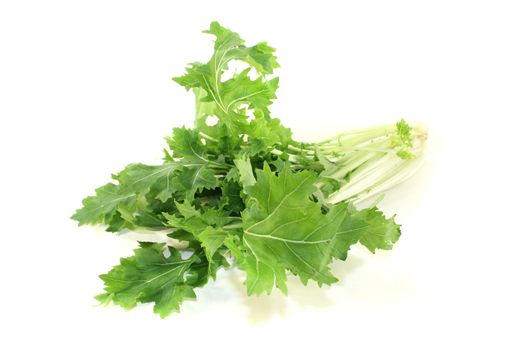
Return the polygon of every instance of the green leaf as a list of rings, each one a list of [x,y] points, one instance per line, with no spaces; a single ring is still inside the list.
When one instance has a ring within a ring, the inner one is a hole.
[[[233,160],[237,169],[240,177],[240,181],[242,184],[245,191],[253,186],[256,182],[251,163],[249,159],[244,157]]]
[[[178,229],[166,235],[169,237],[180,241],[192,242],[196,239],[195,238],[193,234],[182,229]]]
[[[224,104],[226,113],[238,111],[241,104],[247,104],[249,109],[257,110],[267,112],[268,107],[276,97],[275,93],[278,87],[278,78],[276,78],[266,81],[262,77],[252,80],[248,75],[250,68],[248,68],[239,73],[235,74],[232,78],[220,84],[221,88],[220,92],[221,96],[221,100]]]
[[[275,94],[278,84],[278,79],[267,80],[265,75],[271,73],[278,66],[275,56],[273,55],[274,49],[263,42],[248,48],[238,34],[214,22],[206,32],[215,36],[214,52],[208,63],[192,63],[186,70],[186,74],[180,77],[172,78],[178,83],[188,89],[194,89],[197,97],[197,124],[205,133],[207,131],[203,122],[207,115],[213,115],[219,117],[221,124],[214,129],[219,130],[221,125],[226,127],[227,135],[220,135],[227,139],[228,136],[236,138],[247,124],[247,117],[244,111],[245,108],[256,110],[268,115],[268,107],[275,98]],[[248,64],[249,68],[235,74],[228,80],[223,80],[223,75],[231,61],[243,61]],[[255,79],[251,79],[248,74],[253,67],[259,76]],[[213,135],[216,139],[219,135]]]
[[[396,224],[393,217],[386,219],[383,213],[376,207],[365,209],[359,211],[351,207],[349,217],[346,221],[345,230],[352,230],[348,236],[352,244],[357,241],[369,249],[373,254],[377,249],[390,250],[400,237],[401,234],[400,225]]]
[[[229,59],[228,55],[235,57],[240,57],[255,66],[260,73],[273,73],[273,69],[279,67],[279,66],[273,53],[276,50],[268,46],[266,42],[261,42],[253,47],[247,48],[243,45],[245,40],[242,40],[238,34],[222,26],[217,22],[215,21],[210,24],[210,29],[203,32],[216,36],[215,45],[215,57],[224,57],[223,60],[227,60]],[[219,61],[216,66],[222,66]],[[231,52],[237,50],[241,52],[233,52]]]
[[[221,229],[216,229],[212,226],[208,226],[205,230],[200,233],[198,237],[205,251],[208,261],[213,261],[213,256],[217,250],[221,247],[224,241],[227,236],[227,232]]]
[[[409,125],[404,119],[402,119],[396,123],[396,127],[397,135],[402,144],[409,147],[412,147],[413,136],[411,133],[412,129]]]
[[[261,42],[254,46],[247,49],[248,55],[243,59],[252,66],[255,67],[258,72],[265,74],[272,74],[274,69],[280,67],[274,54],[275,50],[274,48],[269,46],[266,42]]]
[[[185,190],[185,198],[190,201],[194,198],[196,193],[204,189],[212,189],[218,187],[220,183],[216,177],[214,171],[204,166],[199,166],[201,167],[183,168],[179,178],[179,182]]]
[[[114,216],[118,215],[117,210],[120,204],[128,205],[135,201],[136,196],[135,193],[123,192],[119,186],[112,183],[105,184],[107,185],[95,189],[96,195],[87,197],[82,201],[83,207],[77,210],[71,219],[78,221],[79,225],[92,224],[99,224],[104,223],[109,224]]]
[[[212,225],[216,227],[221,227],[226,225],[230,223],[234,220],[238,220],[240,218],[229,216],[229,212],[221,209],[211,207],[205,209],[202,215],[202,219],[209,225]]]
[[[174,128],[172,132],[172,136],[166,139],[171,150],[174,158],[179,158],[179,161],[183,163],[186,167],[201,166],[212,162],[206,154],[205,147],[201,142],[199,136],[199,132],[196,130],[192,130],[183,127],[179,128]]]
[[[245,207],[240,193],[242,189],[237,182],[229,181],[224,181],[221,185],[221,192],[220,205],[219,203],[221,209],[236,213],[237,216]]]
[[[194,288],[201,285],[201,279],[207,276],[202,267],[208,265],[195,254],[187,259],[182,259],[179,252],[171,247],[167,247],[163,244],[141,243],[139,248],[134,251],[135,255],[131,257],[121,259],[121,264],[114,267],[109,273],[99,276],[105,282],[105,292],[96,298],[103,303],[110,301],[127,309],[132,308],[138,303],[155,302],[154,311],[162,317],[166,317],[174,311],[178,312],[183,301],[187,299],[195,299]],[[166,256],[166,248],[169,256]]]
[[[138,163],[129,165],[118,174],[112,177],[119,181],[119,185],[111,183],[96,190],[96,196],[86,198],[83,202],[84,206],[75,213],[72,218],[76,220],[81,224],[95,224],[100,223],[108,225],[107,231],[118,232],[125,228],[145,227],[155,229],[164,227],[164,222],[152,202],[147,200],[156,199],[163,203],[173,196],[176,192],[186,190],[179,180],[179,174],[182,167],[179,163],[169,162],[158,166],[151,166]]]
[[[196,240],[200,233],[204,231],[208,225],[202,218],[201,214],[187,218],[181,217],[173,214],[163,213],[167,221],[167,226],[171,227],[191,233]]]
[[[413,142],[414,136],[412,133],[412,129],[408,123],[402,119],[396,123],[396,133],[391,136],[391,143],[393,147],[397,147],[401,148],[396,153],[398,157],[405,160],[415,158],[415,156],[410,150],[413,146]]]
[[[167,220],[167,225],[171,227],[180,229],[192,233],[196,239],[199,239],[202,232],[206,230],[208,226],[210,226],[219,229],[235,220],[239,220],[237,218],[229,216],[227,211],[215,208],[206,208],[202,214],[201,211],[195,209],[187,202],[182,204],[177,202],[177,207],[183,217],[173,214],[164,213],[164,215]]]
[[[246,247],[253,255],[253,262],[251,266],[251,271],[268,274],[269,269],[273,271],[274,278],[282,273],[287,269],[298,275],[305,284],[308,279],[312,279],[321,284],[330,284],[338,280],[330,272],[328,267],[329,259],[325,259],[325,254],[329,249],[341,223],[347,216],[346,206],[336,206],[326,215],[322,213],[320,204],[312,201],[311,197],[315,190],[316,174],[308,171],[293,173],[288,167],[278,175],[273,173],[266,163],[264,169],[257,171],[257,182],[252,188],[247,208],[243,213],[243,225],[244,231],[243,242]],[[254,290],[255,294],[263,290]],[[265,278],[262,274],[259,278]],[[256,276],[252,279],[257,280]]]
[[[224,240],[224,245],[230,250],[231,254],[235,257],[238,267],[246,272],[246,279],[245,284],[247,288],[247,294],[250,295],[254,294],[259,295],[263,293],[270,294],[276,285],[285,295],[287,293],[286,276],[284,269],[277,267],[273,267],[262,262],[255,258],[253,254],[248,250],[246,249],[237,236],[230,235]]]
[[[151,191],[155,191],[155,197],[165,203],[175,192],[183,189],[177,181],[178,173],[182,167],[181,164],[174,162],[167,162],[158,166],[152,166],[141,164],[130,164],[121,172],[116,176],[125,192],[133,192],[145,195]]]
[[[238,170],[236,167],[232,167],[227,173],[225,177],[225,181],[228,182],[236,182],[240,181],[240,175]]]
[[[287,145],[292,142],[290,129],[284,127],[277,118],[267,118],[266,116],[256,115],[254,119],[250,122],[249,127],[246,133],[248,137],[244,151],[245,154],[252,156],[262,152],[270,152],[275,149],[286,149]]]
[[[154,213],[149,209],[143,209],[139,208],[135,205],[131,206],[127,206],[121,205],[118,209],[120,216],[125,222],[120,226],[118,226],[118,222],[113,222],[110,226],[109,232],[117,232],[125,228],[131,229],[138,228],[146,228],[152,230],[158,230],[165,229],[165,222],[164,218],[160,215]]]
[[[186,200],[182,203],[176,203],[176,206],[178,210],[185,219],[188,219],[193,217],[200,216],[200,212],[193,206],[191,205],[190,201]]]

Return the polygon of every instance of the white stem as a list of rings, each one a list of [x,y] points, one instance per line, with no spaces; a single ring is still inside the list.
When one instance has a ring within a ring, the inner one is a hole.
[[[388,153],[379,153],[374,149],[357,151],[336,161],[337,169],[328,171],[323,175],[343,180],[347,174],[351,172],[349,181],[340,189],[328,197],[327,202],[332,204],[345,201],[352,202],[356,204],[379,194],[404,181],[415,173],[422,163],[422,156],[424,149],[424,145],[426,138],[426,130],[419,126],[413,129],[414,140],[413,141],[413,146],[409,151],[413,154],[414,158],[410,159],[402,159],[396,154],[397,149],[392,147]],[[385,140],[373,145],[383,150]]]

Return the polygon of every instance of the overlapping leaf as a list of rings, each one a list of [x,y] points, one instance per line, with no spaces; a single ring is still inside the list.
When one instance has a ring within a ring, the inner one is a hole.
[[[121,259],[121,264],[116,266],[108,273],[100,276],[105,284],[105,292],[97,297],[100,302],[107,302],[111,301],[127,309],[134,307],[138,303],[155,302],[154,311],[162,317],[169,315],[172,311],[179,311],[181,303],[187,299],[195,299],[194,288],[202,285],[207,277],[207,262],[202,260],[195,254],[184,260],[177,249],[170,247],[166,247],[162,244],[141,243],[140,248],[136,249],[134,256]]]
[[[155,191],[155,197],[163,202],[167,201],[175,192],[183,189],[178,180],[178,175],[183,167],[179,163],[173,162],[167,162],[159,166],[151,166],[137,163],[128,165],[123,171],[116,176],[122,188],[122,192],[129,193],[147,194],[151,191]]]
[[[264,42],[250,47],[245,46],[244,42],[239,35],[221,26],[215,21],[205,33],[215,35],[215,51],[208,63],[193,63],[186,69],[186,74],[180,77],[173,78],[176,82],[188,89],[193,89],[198,99],[196,126],[209,135],[217,139],[222,139],[226,137],[243,133],[246,129],[248,116],[245,111],[246,108],[269,116],[268,107],[276,97],[275,92],[278,86],[278,78],[267,79],[266,75],[272,73],[278,66],[273,49]],[[224,79],[223,74],[228,68],[231,61],[241,61],[248,64],[248,68],[236,73],[230,79]],[[207,116],[217,116],[222,124],[211,128],[206,125],[205,120]],[[253,67],[259,77],[251,79],[249,74]]]
[[[122,204],[129,205],[137,198],[134,192],[123,193],[118,185],[111,183],[109,183],[95,190],[96,195],[85,198],[82,203],[83,207],[77,210],[72,219],[76,220],[80,225],[93,224],[110,224],[111,220],[117,213],[118,206]]]
[[[305,282],[310,278],[322,284],[329,284],[338,280],[329,272],[328,260],[324,259],[324,254],[329,248],[331,244],[339,244],[334,239],[341,221],[346,218],[347,212],[344,205],[332,209],[328,215],[322,213],[320,204],[315,202],[310,198],[315,190],[314,186],[316,175],[307,171],[294,173],[288,168],[278,175],[274,174],[267,164],[263,169],[257,171],[257,182],[252,187],[247,209],[243,213],[243,243],[253,255],[256,264],[262,264],[268,266],[275,271],[281,269],[280,273],[284,273],[284,269],[288,269],[299,276]],[[254,293],[263,292],[259,290]]]
[[[165,230],[171,246],[164,244],[140,243],[133,256],[122,259],[120,264],[101,277],[105,285],[105,292],[97,297],[101,302],[112,302],[125,308],[131,308],[140,303],[152,302],[156,313],[163,317],[179,309],[184,300],[195,298],[194,288],[202,286],[222,268],[228,268],[232,262],[245,272],[247,294],[271,293],[275,287],[286,293],[288,272],[297,275],[304,284],[311,280],[321,285],[338,281],[329,269],[333,259],[346,259],[349,246],[360,242],[373,253],[378,249],[390,249],[399,238],[400,228],[392,218],[388,219],[375,207],[359,210],[348,204],[329,205],[324,199],[340,187],[340,181],[327,175],[328,171],[339,171],[329,155],[292,140],[291,131],[270,115],[269,107],[276,96],[278,79],[270,76],[278,66],[273,49],[264,42],[248,47],[238,34],[213,22],[207,32],[215,37],[214,52],[208,63],[191,63],[185,75],[173,79],[187,89],[192,89],[196,96],[195,128],[176,127],[167,139],[169,149],[165,151],[165,162],[160,165],[131,164],[113,177],[113,182],[97,189],[95,195],[84,199],[83,206],[72,217],[81,224],[105,224],[108,231],[118,232],[129,229]],[[406,153],[413,146],[409,125],[401,121],[391,137],[393,148]]]

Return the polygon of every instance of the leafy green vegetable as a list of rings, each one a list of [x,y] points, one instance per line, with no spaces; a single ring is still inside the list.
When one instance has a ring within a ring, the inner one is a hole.
[[[356,205],[381,193],[407,178],[416,170],[422,155],[426,133],[402,120],[395,124],[344,133],[318,143],[296,142],[291,132],[272,116],[269,108],[275,98],[279,80],[273,74],[278,65],[273,49],[265,42],[249,46],[235,33],[214,22],[205,33],[215,36],[214,53],[207,63],[191,63],[183,75],[173,79],[196,95],[195,128],[177,127],[167,139],[168,149],[164,151],[164,163],[160,165],[131,164],[113,177],[113,181],[97,189],[94,196],[87,197],[72,218],[80,224],[104,224],[111,233],[132,230],[160,232],[181,243],[175,245],[140,242],[133,256],[121,259],[121,263],[102,277],[106,290],[96,298],[103,303],[111,302],[129,309],[140,303],[154,302],[154,311],[163,317],[178,310],[185,299],[195,299],[194,289],[205,285],[210,278],[215,278],[219,269],[236,267],[244,271],[247,294],[271,293],[275,287],[286,293],[287,274],[297,275],[304,284],[311,280],[321,285],[335,283],[338,279],[329,271],[333,259],[346,260],[350,246],[360,243],[373,253],[378,249],[391,249],[400,236],[400,226],[391,218],[387,219],[375,205],[357,210]]]
[[[128,309],[133,307],[138,303],[155,302],[154,311],[162,317],[169,315],[173,311],[179,311],[180,304],[187,299],[195,299],[194,288],[204,285],[209,277],[208,264],[196,254],[187,259],[182,259],[180,252],[172,247],[165,247],[161,244],[140,243],[140,248],[136,249],[133,257],[121,259],[121,264],[115,267],[108,273],[100,276],[106,285],[105,292],[97,296],[97,300],[104,302],[112,301],[116,304]]]

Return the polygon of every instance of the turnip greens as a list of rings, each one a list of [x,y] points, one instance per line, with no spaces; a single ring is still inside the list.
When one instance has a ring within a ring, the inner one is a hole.
[[[344,133],[318,143],[297,142],[279,120],[272,117],[269,108],[275,98],[279,80],[273,74],[278,65],[273,48],[263,42],[250,47],[235,33],[214,22],[206,32],[215,36],[214,52],[208,63],[190,63],[184,75],[173,79],[196,95],[196,114],[194,128],[176,127],[167,139],[168,148],[164,152],[164,163],[160,165],[131,164],[113,177],[113,181],[97,189],[95,195],[83,199],[83,206],[71,217],[81,225],[105,225],[110,232],[147,231],[168,235],[168,243],[140,242],[133,256],[121,259],[121,264],[101,276],[106,290],[96,298],[103,303],[111,302],[129,309],[140,303],[154,303],[154,311],[163,317],[179,309],[183,300],[196,298],[194,289],[205,285],[220,269],[237,268],[243,271],[247,294],[271,293],[276,287],[286,294],[288,274],[296,275],[305,284],[310,280],[322,285],[338,282],[329,269],[334,258],[344,260],[351,245],[361,243],[373,253],[378,249],[390,249],[400,236],[400,226],[391,218],[386,218],[375,204],[358,210],[356,205],[378,195],[407,178],[415,171],[420,162],[426,133],[402,120],[395,124]],[[246,68],[234,71],[233,64]]]

